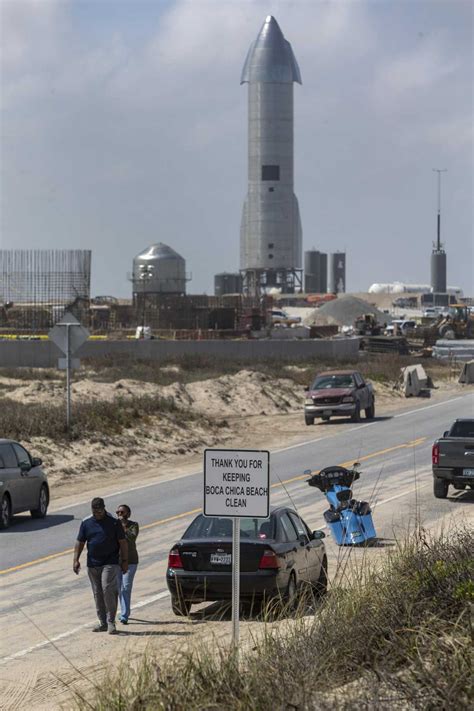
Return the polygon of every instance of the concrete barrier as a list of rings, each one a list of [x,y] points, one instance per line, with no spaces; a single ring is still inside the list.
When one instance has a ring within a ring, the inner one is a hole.
[[[75,353],[73,357],[86,358],[100,358],[117,355],[128,357],[132,359],[160,360],[188,355],[204,355],[228,359],[256,360],[274,358],[289,361],[296,361],[310,358],[339,361],[357,359],[359,350],[359,337],[346,339],[328,339],[277,341],[264,340],[180,341],[151,340],[123,341],[88,341]],[[0,367],[57,367],[58,358],[63,355],[53,343],[48,341],[0,341]]]

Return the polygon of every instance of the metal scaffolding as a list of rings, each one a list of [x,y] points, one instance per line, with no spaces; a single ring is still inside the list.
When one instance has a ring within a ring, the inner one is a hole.
[[[90,296],[91,250],[0,250],[0,326],[3,330],[11,328],[16,330],[38,332],[49,328],[60,319],[66,310],[72,311],[83,324],[88,319]]]

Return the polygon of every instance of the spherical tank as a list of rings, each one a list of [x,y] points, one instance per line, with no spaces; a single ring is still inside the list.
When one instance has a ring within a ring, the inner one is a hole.
[[[185,260],[169,246],[162,243],[157,243],[148,247],[135,257],[133,261],[133,289],[135,293],[155,293],[184,294],[186,289],[186,281]]]

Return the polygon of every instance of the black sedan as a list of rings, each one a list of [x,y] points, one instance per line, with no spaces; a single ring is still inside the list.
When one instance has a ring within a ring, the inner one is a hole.
[[[240,598],[242,602],[256,602],[275,597],[284,598],[291,607],[295,602],[301,588],[310,586],[321,595],[327,590],[327,558],[323,541],[325,534],[321,531],[312,531],[295,511],[285,507],[273,509],[268,519],[254,518],[243,518],[240,522]],[[196,517],[179,540],[170,551],[166,576],[167,584],[171,594],[172,609],[175,614],[181,616],[188,614],[193,603],[231,599],[232,543],[232,520],[227,518],[207,517],[201,514]]]

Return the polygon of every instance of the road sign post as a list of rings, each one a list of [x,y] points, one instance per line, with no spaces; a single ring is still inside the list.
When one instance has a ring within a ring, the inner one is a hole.
[[[238,655],[239,643],[239,624],[240,602],[240,518],[234,517],[233,520],[232,563],[232,641],[234,652]]]
[[[71,369],[78,366],[78,360],[72,358],[73,353],[89,338],[89,332],[79,322],[72,313],[67,312],[63,317],[51,330],[48,335],[49,339],[66,355],[65,359],[59,358],[58,368],[65,367],[66,373],[66,426],[69,431],[71,422]]]
[[[232,642],[234,653],[238,659],[239,637],[240,575],[240,518],[267,518],[269,513],[270,469],[270,455],[268,451],[258,450],[220,450],[206,449],[204,453],[204,504],[203,511],[205,516],[227,517],[232,519],[233,525],[232,548]]]
[[[71,361],[70,326],[69,322],[66,326],[66,395],[66,426],[68,431],[70,429],[71,413]]]

